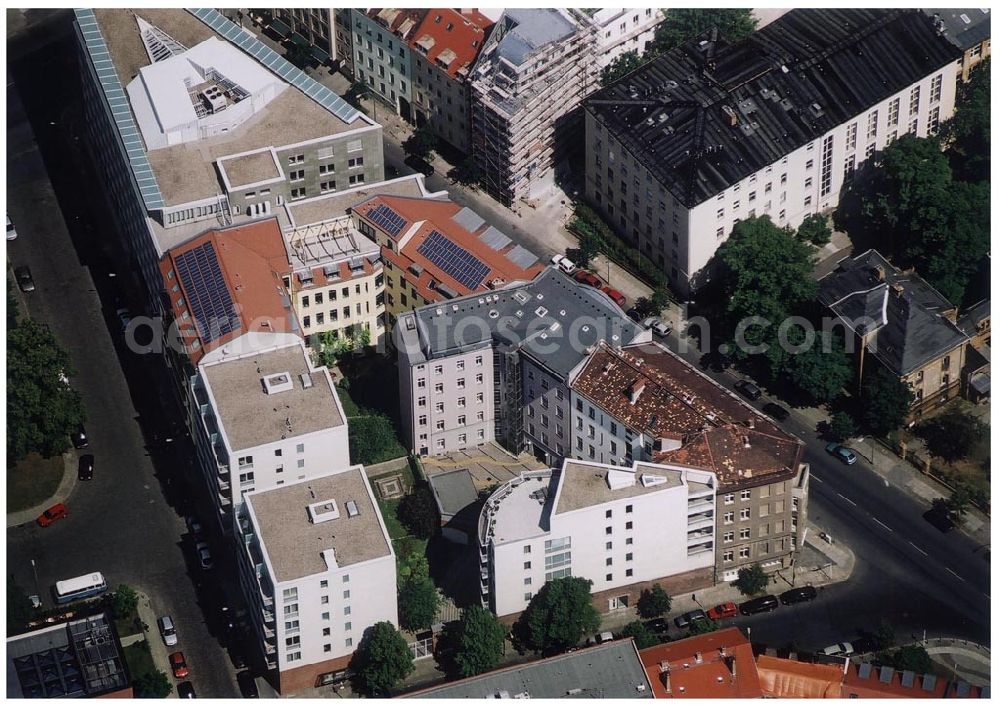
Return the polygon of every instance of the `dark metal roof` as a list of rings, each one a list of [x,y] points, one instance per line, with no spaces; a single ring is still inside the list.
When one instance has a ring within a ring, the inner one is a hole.
[[[956,46],[964,51],[979,44],[990,37],[990,10],[986,8],[936,8],[922,10],[933,19],[943,35]]]
[[[961,53],[935,30],[930,18],[917,10],[824,9],[796,9],[733,46],[714,32],[666,53],[586,100],[586,108],[687,207],[692,207],[858,115],[868,108],[954,61]]]

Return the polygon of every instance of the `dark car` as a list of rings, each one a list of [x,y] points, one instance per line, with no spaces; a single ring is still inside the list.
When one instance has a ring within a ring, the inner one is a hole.
[[[641,312],[637,308],[633,306],[628,309],[625,313],[634,322],[638,323],[644,318]]]
[[[655,618],[644,622],[643,625],[653,633],[659,636],[665,636],[669,630],[669,626],[666,620],[662,618]]]
[[[179,698],[196,698],[195,691],[193,685],[190,681],[185,681],[177,684],[177,692]]]
[[[780,594],[780,602],[784,605],[789,605],[802,602],[806,602],[814,600],[818,594],[817,590],[812,586],[802,586],[804,587],[793,588]]]
[[[924,513],[923,516],[926,521],[943,533],[946,533],[954,529],[956,525],[955,521],[951,513],[945,509],[932,508]]]
[[[676,626],[681,629],[684,629],[690,626],[693,622],[704,620],[708,620],[706,613],[700,609],[696,609],[678,616],[674,621]]]
[[[75,449],[84,449],[88,447],[89,443],[85,429],[83,425],[78,425],[77,429],[69,435]]]
[[[35,290],[35,286],[31,272],[28,266],[22,266],[15,268],[14,272],[18,285],[22,292],[31,292]]]
[[[80,457],[78,463],[78,479],[82,481],[87,481],[92,480],[94,472],[94,456],[90,454],[85,454]]]
[[[774,403],[766,403],[762,409],[767,415],[779,421],[784,421],[788,419],[790,415],[790,411],[781,406]]]
[[[745,616],[753,615],[759,613],[766,612],[770,612],[778,608],[780,604],[777,598],[772,595],[766,595],[743,603],[739,605],[740,613]]]
[[[423,159],[414,155],[411,155],[404,160],[404,163],[415,171],[427,177],[432,176],[435,172],[434,167],[429,163]]]
[[[259,692],[253,675],[248,671],[242,671],[237,674],[237,680],[240,691],[243,698],[259,698]]]
[[[734,383],[734,388],[750,400],[758,400],[762,395],[762,390],[754,384],[745,380],[741,380]]]

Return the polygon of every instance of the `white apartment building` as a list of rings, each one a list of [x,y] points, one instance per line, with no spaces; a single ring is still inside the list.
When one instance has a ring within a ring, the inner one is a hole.
[[[586,197],[623,236],[662,268],[677,291],[686,292],[702,285],[712,276],[707,264],[739,220],[767,215],[779,226],[797,227],[806,215],[833,210],[858,171],[870,166],[886,146],[903,134],[931,135],[954,113],[955,81],[948,81],[959,51],[935,32],[931,20],[917,10],[792,10],[739,44],[729,45],[721,38],[692,42],[657,58],[627,79],[602,90],[586,101]],[[877,57],[859,64],[858,56]]]
[[[249,491],[266,490],[312,478],[350,465],[347,421],[327,368],[313,367],[300,337],[293,334],[250,334],[205,354],[189,382],[190,394],[196,407],[192,410],[199,418],[193,435],[202,467],[217,487],[213,497],[224,532],[233,530],[227,521]]]
[[[523,612],[534,595],[550,580],[573,575],[591,580],[594,607],[603,612],[634,607],[641,590],[659,581],[670,594],[712,585],[716,482],[712,472],[686,466],[637,463],[629,467],[565,460],[560,469],[526,472],[500,486],[488,499],[480,515],[479,535],[482,604],[501,617]]]
[[[355,80],[366,83],[405,120],[412,120],[412,63],[409,44],[427,10],[388,8],[364,10],[356,8],[351,11],[353,36],[352,40]]]
[[[597,37],[597,61],[602,69],[627,51],[633,51],[642,56],[653,39],[656,26],[664,19],[661,10],[657,8],[602,8],[574,11],[586,15],[592,24]]]
[[[336,675],[346,669],[366,630],[381,620],[397,624],[396,564],[391,541],[362,466],[338,467],[331,463],[322,475],[276,488],[248,492],[237,517],[237,559],[240,585],[247,601],[257,639],[268,666],[277,670],[278,690],[283,694],[331,683]]]
[[[554,462],[568,443],[569,391],[567,384],[574,369],[587,358],[588,348],[603,340],[615,345],[651,340],[651,333],[633,323],[602,291],[577,283],[554,268],[546,268],[531,281],[511,283],[502,288],[421,307],[400,315],[393,333],[398,355],[401,415],[407,445],[414,453],[439,455],[494,440],[515,454],[530,449]]]

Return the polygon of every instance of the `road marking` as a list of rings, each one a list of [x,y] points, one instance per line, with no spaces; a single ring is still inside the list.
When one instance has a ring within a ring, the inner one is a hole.
[[[811,476],[813,480],[820,483],[825,483],[820,478],[814,475]]]
[[[965,582],[964,578],[960,576],[951,569],[946,567],[946,570],[961,581]]]
[[[928,556],[928,553],[924,550],[911,542],[908,543],[919,552],[925,556]]]
[[[876,518],[872,517],[873,521],[885,529],[890,532],[893,532],[893,530],[882,522]]]
[[[854,506],[857,506],[857,503],[843,495],[843,494],[838,493],[838,496],[849,503]]]

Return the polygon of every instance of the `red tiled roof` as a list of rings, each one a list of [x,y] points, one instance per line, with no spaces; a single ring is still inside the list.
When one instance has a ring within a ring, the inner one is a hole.
[[[412,49],[424,54],[450,76],[454,78],[461,69],[471,67],[482,48],[487,35],[494,22],[477,10],[430,9],[419,26],[408,41]]]
[[[851,663],[844,677],[840,698],[958,698],[958,682],[949,682],[946,678],[909,673],[910,686],[903,686],[903,672],[891,668],[874,665],[858,665]],[[965,685],[967,689],[963,696],[969,698],[979,698],[981,694],[979,687]],[[866,678],[861,676],[862,670],[869,672]]]
[[[211,230],[167,252],[159,262],[166,293],[170,300],[174,318],[192,364],[196,365],[205,354],[248,332],[283,332],[298,333],[291,307],[287,309],[283,277],[291,272],[277,218],[227,228]],[[239,328],[208,343],[188,305],[191,296],[188,286],[179,275],[175,262],[180,255],[210,242],[219,262],[223,286],[230,292],[240,324]],[[199,338],[199,348],[192,348],[190,344],[195,338]],[[171,291],[175,285],[179,286],[179,292]]]
[[[765,696],[775,698],[841,698],[841,689],[844,671],[842,666],[826,664],[814,664],[764,655],[759,655],[757,659],[757,668],[762,690]]]
[[[737,628],[733,627],[640,650],[639,655],[656,698],[760,698],[763,694],[750,642]]]
[[[377,229],[377,224],[368,220],[368,214],[380,205],[388,206],[406,221],[398,235],[392,238],[397,244],[397,250],[382,246],[382,258],[405,273],[407,281],[416,287],[420,295],[431,302],[447,299],[435,288],[441,282],[461,296],[477,291],[485,291],[518,280],[531,280],[544,269],[544,263],[538,262],[524,269],[505,256],[517,246],[511,242],[499,250],[495,250],[478,238],[488,227],[485,223],[475,232],[468,231],[452,219],[463,208],[453,202],[392,196],[376,196],[351,210]],[[479,288],[471,290],[445,272],[418,251],[421,244],[435,230],[477,258],[490,268]],[[408,268],[414,264],[423,269],[419,275]]]

